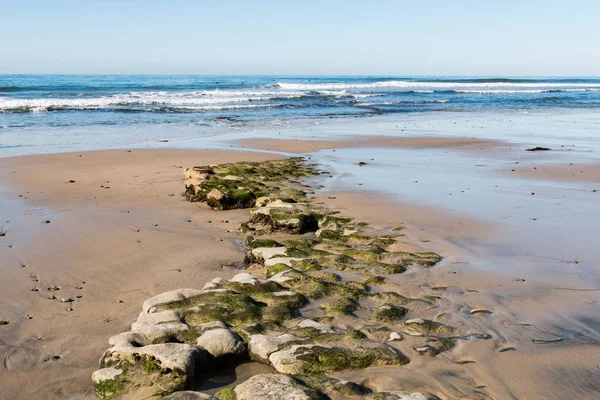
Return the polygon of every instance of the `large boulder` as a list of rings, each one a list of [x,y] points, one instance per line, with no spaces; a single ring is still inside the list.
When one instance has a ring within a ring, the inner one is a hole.
[[[246,353],[246,345],[240,336],[236,333],[228,329],[219,328],[207,330],[197,340],[197,345],[205,350],[214,357],[217,358],[229,356],[240,356]]]
[[[236,387],[234,391],[238,400],[315,400],[319,398],[319,393],[313,389],[305,386],[295,379],[287,375],[273,374],[262,374],[254,376]]]
[[[195,371],[196,363],[200,355],[201,350],[194,346],[186,344],[174,343],[157,344],[140,347],[130,343],[120,343],[106,351],[100,361],[101,367],[106,367],[116,365],[120,365],[124,362],[135,363],[141,358],[145,357],[151,359],[155,359],[162,370],[178,371],[183,374],[188,378],[193,377]]]
[[[249,343],[248,342],[250,357],[254,360],[262,362],[268,362],[271,354],[280,350],[286,346],[294,344],[299,344],[310,339],[308,338],[302,338],[292,334],[284,334],[277,336],[259,334],[250,336]]]

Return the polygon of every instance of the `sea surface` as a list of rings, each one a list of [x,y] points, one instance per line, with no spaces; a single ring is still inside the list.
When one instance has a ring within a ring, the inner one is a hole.
[[[524,113],[554,110],[561,112],[592,110],[600,110],[600,78],[510,78],[450,77],[376,77],[226,76],[78,75],[0,75],[0,156],[58,151],[97,149],[136,144],[163,139],[192,138],[215,135],[238,130],[286,126],[334,120],[417,113],[466,113],[473,112]]]

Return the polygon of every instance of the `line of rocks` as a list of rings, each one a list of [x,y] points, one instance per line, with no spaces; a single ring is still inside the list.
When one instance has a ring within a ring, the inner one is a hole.
[[[379,232],[311,202],[304,190],[307,186],[297,179],[318,175],[315,167],[294,158],[262,163],[238,163],[185,169],[187,199],[207,203],[212,209],[253,208],[248,221],[240,226],[239,233],[245,235],[248,249],[245,262],[249,272],[240,273],[230,279],[218,278],[206,284],[203,289],[179,289],[160,294],[145,301],[139,316],[128,331],[109,338],[110,347],[100,359],[101,369],[92,374],[96,393],[103,398],[164,397],[170,399],[319,399],[433,399],[433,395],[418,393],[373,393],[365,386],[324,377],[330,372],[382,365],[403,365],[411,361],[393,343],[402,340],[404,334],[422,336],[427,343],[420,352],[434,356],[452,347],[456,339],[453,328],[439,322],[422,319],[405,320],[408,304],[416,308],[431,305],[431,299],[415,299],[373,288],[385,284],[387,275],[401,273],[413,265],[432,266],[442,259],[436,254],[403,252],[397,235]],[[183,390],[198,375],[235,363],[242,363],[250,360],[268,364],[278,373],[257,375],[234,388],[225,388],[213,396]],[[362,329],[347,329],[359,323]]]

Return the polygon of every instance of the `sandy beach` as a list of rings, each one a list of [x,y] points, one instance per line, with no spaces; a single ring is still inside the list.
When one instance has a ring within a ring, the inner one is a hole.
[[[4,360],[0,374],[0,399],[94,399],[90,377],[111,336],[126,330],[135,319],[144,300],[164,291],[183,287],[200,288],[217,276],[231,277],[242,269],[244,249],[236,229],[248,216],[247,210],[217,211],[184,200],[182,168],[223,162],[268,160],[277,156],[254,152],[202,150],[118,150],[7,158],[0,160],[2,188],[2,228],[0,265],[2,302],[0,319],[10,323],[1,327],[0,346]],[[431,318],[447,315],[446,321],[466,333],[492,334],[491,340],[466,340],[450,351],[433,358],[418,356],[411,347],[411,340],[402,341],[399,346],[412,360],[404,367],[374,367],[361,372],[345,371],[334,373],[335,377],[357,381],[376,391],[403,390],[424,390],[446,399],[525,399],[596,398],[599,392],[598,290],[584,273],[571,274],[567,282],[562,274],[519,273],[520,263],[527,263],[530,255],[511,253],[507,232],[498,228],[498,223],[446,208],[400,201],[390,195],[342,190],[333,178],[318,192],[316,201],[386,231],[403,224],[402,249],[438,252],[445,260],[433,268],[417,267],[394,277],[388,289],[413,297],[436,294],[443,299],[436,307],[410,312],[409,318]],[[500,158],[509,145],[493,141],[421,138],[417,139],[380,138],[368,145],[412,149],[456,149],[469,152],[486,148]],[[367,140],[351,142],[285,141],[243,141],[242,146],[295,153],[358,147]],[[541,332],[526,332],[520,323],[537,324],[565,338],[559,343],[537,344],[530,340]],[[512,268],[490,270],[476,261],[484,259],[498,260],[497,245],[505,246],[501,260],[513,262]],[[555,167],[540,178],[569,176],[570,167]],[[489,309],[493,314],[470,316],[464,309]],[[558,288],[587,288],[591,291],[554,290]],[[597,183],[593,174],[586,175],[585,182]],[[239,377],[254,373],[239,370]]]

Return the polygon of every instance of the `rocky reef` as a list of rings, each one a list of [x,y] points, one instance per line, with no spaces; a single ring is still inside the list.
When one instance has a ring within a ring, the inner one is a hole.
[[[129,331],[109,338],[110,347],[101,358],[99,370],[92,377],[96,393],[102,398],[231,399],[435,399],[431,394],[406,392],[373,393],[371,389],[358,384],[326,377],[332,372],[381,366],[403,366],[411,361],[397,346],[407,334],[423,341],[413,349],[416,356],[435,356],[453,347],[460,338],[452,327],[436,321],[417,318],[406,319],[407,313],[432,306],[436,298],[411,298],[385,288],[389,278],[415,266],[432,267],[442,259],[436,253],[404,251],[399,232],[382,232],[316,203],[309,196],[312,192],[305,181],[320,175],[316,167],[297,158],[258,163],[243,162],[185,169],[187,200],[204,203],[216,210],[251,208],[249,219],[238,228],[246,243],[245,270],[234,276],[214,279],[202,288],[175,289],[144,301],[140,315]],[[228,365],[250,361],[268,364],[275,373],[256,375],[236,387],[227,387],[212,395],[186,390],[195,378]]]

